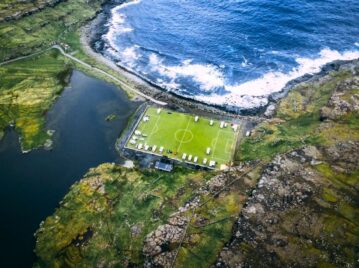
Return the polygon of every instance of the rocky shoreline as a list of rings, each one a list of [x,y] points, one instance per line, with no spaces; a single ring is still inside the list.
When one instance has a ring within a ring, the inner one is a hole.
[[[115,71],[138,90],[149,96],[150,96],[156,99],[167,103],[169,108],[189,112],[198,112],[209,115],[209,114],[221,116],[226,116],[239,118],[243,117],[244,118],[253,117],[253,121],[261,121],[261,118],[258,118],[259,111],[248,111],[240,115],[226,110],[222,107],[217,107],[201,103],[197,101],[189,99],[176,95],[146,81],[140,77],[118,66],[112,61],[105,57],[94,48],[94,38],[98,37],[101,32],[99,32],[99,25],[103,25],[106,19],[106,14],[109,7],[105,7],[103,12],[99,13],[98,16],[82,28],[80,40],[85,53],[97,60],[100,63],[105,65]]]
[[[96,44],[95,44],[106,29],[105,25],[108,19],[109,13],[112,7],[122,3],[121,2],[105,4],[102,11],[97,16],[81,29],[81,34],[80,39],[82,47],[87,54],[118,73],[126,79],[132,85],[138,90],[158,100],[168,103],[168,107],[172,109],[190,112],[198,112],[209,115],[214,115],[250,119],[254,121],[259,122],[263,120],[262,115],[265,111],[266,107],[262,107],[238,111],[229,110],[224,107],[206,104],[193,99],[186,98],[169,91],[158,86],[132,72],[131,71],[117,65],[112,61],[101,54],[101,46],[96,48]]]
[[[264,106],[248,109],[238,109],[234,110],[228,107],[206,104],[193,99],[184,97],[161,87],[123,67],[119,66],[109,59],[102,55],[101,50],[103,45],[98,42],[101,36],[107,30],[106,24],[110,15],[110,10],[115,6],[121,4],[126,1],[115,1],[104,5],[103,9],[96,18],[89,22],[86,26],[82,28],[81,35],[81,43],[86,53],[115,71],[127,79],[139,90],[145,94],[164,102],[168,103],[170,108],[179,109],[184,109],[188,111],[201,111],[210,114],[214,114],[239,117],[237,116],[254,117],[256,122],[259,117],[271,115],[270,111],[273,111],[276,104],[281,98],[285,97],[290,90],[300,84],[305,83],[309,83],[314,80],[325,76],[331,72],[336,71],[343,66],[355,64],[359,61],[359,59],[348,61],[337,61],[331,62],[323,66],[320,72],[315,74],[307,74],[301,77],[295,79],[287,83],[285,87],[279,92],[272,93],[268,98],[268,104]]]

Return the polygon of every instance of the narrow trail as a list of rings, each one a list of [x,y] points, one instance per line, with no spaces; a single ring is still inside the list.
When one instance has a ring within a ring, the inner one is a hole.
[[[1,66],[17,61],[29,58],[34,56],[45,52],[52,49],[57,49],[64,56],[82,65],[91,70],[101,74],[102,74],[121,85],[120,86],[132,91],[136,94],[143,97],[144,98],[157,104],[163,106],[167,105],[167,103],[155,99],[131,87],[130,87],[125,83],[119,79],[103,70],[93,66],[67,53],[63,50],[61,46],[57,45],[54,45],[49,48],[30,54],[26,56],[23,56],[6,61],[0,63],[0,67]]]

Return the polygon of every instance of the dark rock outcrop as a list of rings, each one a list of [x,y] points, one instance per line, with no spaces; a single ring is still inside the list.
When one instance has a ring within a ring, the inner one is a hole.
[[[239,220],[233,230],[233,238],[223,249],[216,264],[217,267],[313,267],[319,265],[341,267],[353,267],[358,264],[353,257],[359,239],[355,234],[359,229],[359,199],[358,192],[359,180],[357,176],[359,168],[359,142],[350,141],[323,148],[311,146],[282,155],[278,155],[266,168],[262,174],[257,186],[241,213]]]

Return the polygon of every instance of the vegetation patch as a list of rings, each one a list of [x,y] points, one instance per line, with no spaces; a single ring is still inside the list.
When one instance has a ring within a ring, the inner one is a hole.
[[[0,61],[22,55],[26,55],[36,50],[49,47],[54,42],[59,42],[62,38],[62,36],[70,32],[76,31],[86,21],[94,17],[101,7],[103,0],[68,0],[60,3],[51,8],[46,8],[29,16],[23,17],[15,21],[4,22],[0,23]]]
[[[109,266],[116,264],[122,266],[130,261],[134,263],[143,263],[142,249],[144,236],[164,222],[172,212],[176,210],[178,205],[190,198],[193,186],[205,182],[210,174],[178,168],[174,173],[166,173],[149,171],[141,171],[122,168],[114,164],[104,164],[90,170],[81,181],[73,185],[70,191],[64,198],[56,212],[42,223],[36,235],[37,239],[36,252],[40,259],[38,265],[46,267],[66,266],[75,267],[81,263],[82,266],[92,266],[97,263],[105,263]],[[91,235],[87,234],[91,230]]]
[[[351,71],[345,69],[338,72],[334,72],[319,82],[313,83],[300,84],[290,91],[286,97],[280,100],[276,111],[275,118],[265,121],[257,126],[250,137],[244,138],[241,142],[240,147],[236,155],[236,160],[244,161],[258,159],[269,161],[274,155],[307,145],[326,145],[341,140],[349,140],[358,138],[358,112],[353,112],[347,113],[339,118],[335,121],[321,121],[321,109],[327,104],[333,93],[337,91],[340,84],[347,79],[353,79],[353,75]],[[346,99],[353,95],[357,89],[355,86],[348,86],[340,98]]]
[[[43,145],[50,136],[45,129],[45,114],[62,91],[70,71],[70,67],[64,58],[55,51],[49,51],[35,57],[5,65],[0,67],[0,130],[2,131],[11,124],[19,134],[21,138],[21,145],[24,152]]]

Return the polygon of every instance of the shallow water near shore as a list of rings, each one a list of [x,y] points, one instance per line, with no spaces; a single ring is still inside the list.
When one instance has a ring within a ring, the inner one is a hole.
[[[0,209],[1,213],[0,230],[1,249],[0,262],[0,267],[31,267],[35,259],[33,252],[35,241],[33,235],[42,220],[52,213],[71,185],[85,174],[88,169],[104,162],[122,162],[115,150],[114,144],[121,131],[125,128],[130,116],[138,106],[138,103],[131,102],[123,92],[114,86],[102,81],[89,77],[78,71],[73,71],[68,88],[64,90],[61,96],[47,115],[48,129],[55,129],[53,151],[35,150],[27,154],[22,154],[19,144],[17,134],[12,130],[8,130],[4,138],[0,143],[0,177],[1,181],[0,194]],[[116,119],[112,121],[105,120],[109,114],[117,114]]]

